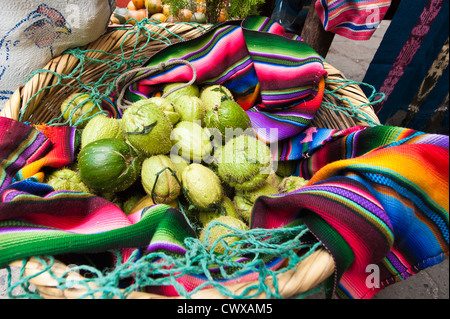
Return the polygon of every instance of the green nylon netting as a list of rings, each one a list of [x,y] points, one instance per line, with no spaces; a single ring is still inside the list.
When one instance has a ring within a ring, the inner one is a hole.
[[[341,85],[333,89],[327,89],[326,87],[324,92],[325,96],[330,96],[344,103],[332,103],[326,99],[322,100],[321,108],[325,108],[345,114],[346,116],[355,118],[366,123],[370,126],[376,126],[381,124],[375,121],[365,112],[360,110],[364,108],[378,103],[385,99],[385,94],[377,92],[372,85],[362,82],[349,79],[341,79],[337,80],[327,79],[327,83],[336,83]],[[347,97],[337,94],[338,91],[350,85],[357,85],[361,87],[367,87],[371,91],[369,96],[367,98],[368,102],[356,105]]]
[[[221,255],[212,252],[215,242],[210,252],[199,239],[189,238],[185,240],[187,251],[184,257],[174,257],[161,252],[140,256],[140,250],[135,250],[131,257],[124,263],[117,263],[113,269],[100,270],[88,265],[69,265],[70,271],[82,273],[86,280],[66,280],[67,272],[61,275],[57,275],[50,269],[55,262],[54,256],[39,257],[38,259],[44,267],[43,270],[31,276],[24,276],[24,267],[21,268],[17,278],[13,282],[11,268],[7,266],[8,274],[8,297],[36,299],[41,298],[28,281],[44,272],[49,273],[53,279],[57,281],[59,289],[68,289],[76,287],[85,287],[86,293],[79,298],[94,298],[99,299],[126,298],[132,292],[149,286],[162,285],[174,285],[181,296],[189,298],[199,290],[208,287],[213,287],[220,291],[224,296],[241,299],[248,299],[256,297],[261,293],[265,293],[267,298],[282,298],[278,291],[278,281],[276,276],[296,266],[298,262],[305,259],[313,252],[323,245],[319,242],[302,243],[302,237],[306,236],[309,232],[305,225],[301,224],[278,229],[254,229],[247,231],[233,229],[235,234],[240,240],[228,246],[225,242],[221,242],[226,248],[225,253]],[[258,282],[247,288],[240,294],[235,294],[215,280],[218,272],[211,272],[210,267],[219,268],[221,277],[228,279],[236,279],[250,271],[258,273]],[[205,274],[209,279],[191,291],[187,290],[175,280],[186,273],[193,274]],[[287,258],[288,262],[286,266],[277,270],[269,270],[263,261],[275,256],[282,258]],[[121,289],[119,287],[119,282],[131,278],[134,282]],[[295,297],[302,298],[321,289],[320,287]],[[245,262],[240,261],[242,255],[254,256]],[[117,260],[121,260],[121,254],[117,251],[113,251]],[[298,251],[305,252],[300,257]],[[24,258],[23,266],[28,262]],[[265,281],[269,277],[274,280]]]
[[[246,231],[235,230],[235,235],[240,236],[240,240],[227,248],[227,253],[220,255],[209,252],[197,238],[189,238],[184,242],[188,250],[184,257],[176,257],[161,253],[151,253],[140,257],[140,250],[136,250],[127,262],[116,264],[113,268],[100,270],[88,265],[70,265],[71,271],[83,273],[86,279],[82,281],[66,281],[66,274],[56,275],[49,269],[56,262],[53,256],[39,257],[39,261],[45,266],[43,271],[32,276],[25,276],[23,266],[19,271],[19,278],[13,280],[11,267],[8,267],[7,292],[9,298],[41,298],[28,281],[46,270],[57,281],[60,290],[81,285],[86,287],[86,293],[83,297],[108,298],[125,298],[133,291],[139,291],[148,286],[161,285],[174,285],[181,296],[188,298],[197,291],[207,286],[216,288],[225,296],[236,298],[252,298],[265,291],[267,298],[280,298],[276,275],[293,268],[297,263],[322,246],[319,241],[304,243],[302,237],[310,232],[305,225],[300,224],[278,229],[253,229]],[[30,100],[45,90],[56,87],[63,86],[70,90],[79,90],[90,93],[89,99],[99,106],[102,100],[109,97],[116,87],[116,80],[123,72],[131,70],[142,65],[149,57],[140,54],[144,47],[155,42],[171,45],[174,40],[153,32],[147,26],[157,26],[165,28],[154,21],[145,19],[132,27],[124,26],[117,29],[129,30],[129,37],[136,36],[136,45],[129,56],[125,56],[126,48],[121,44],[120,54],[98,51],[105,55],[100,59],[87,58],[87,53],[94,51],[81,48],[71,49],[65,52],[75,56],[80,61],[71,72],[65,75],[48,70],[39,70],[32,73],[29,78],[37,74],[48,72],[56,76],[59,80],[35,93]],[[218,267],[223,278],[237,278],[250,271],[259,273],[259,282],[236,296],[223,285],[216,281],[210,271],[209,267]],[[189,292],[175,280],[185,273],[204,273],[210,279]],[[377,125],[358,110],[368,104],[357,106],[348,101],[346,108],[324,101],[323,106],[366,121],[371,125]],[[85,82],[82,77],[89,63],[106,66],[106,70],[95,80]],[[289,262],[281,269],[269,270],[263,261],[274,257],[286,258]],[[46,124],[53,125],[77,125],[98,114],[74,122],[66,121],[59,115]],[[133,277],[132,283],[128,282],[127,286],[119,289],[119,282]],[[353,84],[365,84],[348,80],[341,80],[342,86]],[[335,90],[325,90],[325,94],[343,99],[335,94]],[[369,106],[379,96],[374,92],[369,98]],[[243,255],[252,257],[246,262],[237,261]],[[274,292],[265,280],[269,276],[274,279],[270,281],[274,288]],[[208,29],[198,24],[191,24],[204,32]],[[28,106],[28,101],[21,111],[20,121]],[[182,41],[182,38],[166,29],[177,40]],[[121,252],[114,251],[117,260],[121,259]],[[143,45],[138,43],[137,38],[146,38]],[[303,297],[316,291],[314,290],[297,297]],[[71,80],[70,84],[66,84],[67,80]]]
[[[90,101],[95,103],[88,112],[92,111],[96,106],[100,106],[103,100],[109,98],[116,88],[116,81],[123,72],[131,70],[141,65],[148,60],[149,56],[143,54],[145,48],[157,44],[168,46],[176,42],[185,40],[179,35],[152,19],[145,19],[132,26],[126,25],[114,28],[117,30],[123,30],[127,31],[120,44],[120,49],[119,53],[115,53],[94,49],[88,49],[81,47],[70,49],[64,52],[77,58],[79,61],[74,69],[68,74],[62,74],[46,69],[37,70],[31,73],[25,82],[27,82],[33,77],[38,74],[45,73],[51,73],[57,80],[52,84],[44,87],[34,93],[21,109],[19,120],[23,121],[23,117],[30,102],[42,93],[53,88],[64,87],[69,90],[85,92],[89,94],[89,99],[85,102]],[[55,117],[46,124],[58,126],[65,125],[77,126],[102,112],[97,112],[91,116],[72,121],[72,115],[85,104],[81,104],[71,110],[69,120],[64,120],[62,114]],[[93,80],[86,81],[83,76],[87,69],[95,68],[95,65],[104,67],[105,71],[97,78]],[[191,26],[202,33],[207,31],[206,27],[200,24],[192,22],[190,23],[183,22],[178,24],[183,24]],[[87,56],[96,52],[101,53],[102,59],[91,58]],[[171,37],[166,36],[160,32],[154,32],[153,27],[163,30],[168,33]],[[129,39],[134,39],[133,46],[128,43]],[[125,53],[131,49],[131,53]]]

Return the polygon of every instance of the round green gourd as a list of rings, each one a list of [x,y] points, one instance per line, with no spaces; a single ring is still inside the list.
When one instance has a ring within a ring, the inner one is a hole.
[[[271,152],[269,147],[264,143],[254,137],[243,134],[230,140],[221,148],[218,156],[217,165],[217,172],[222,181],[233,187],[239,191],[249,191],[254,190],[262,186],[266,181],[272,168]]]
[[[215,107],[220,105],[224,100],[234,100],[233,96],[230,90],[224,86],[220,85],[211,85],[204,87],[200,94],[200,98],[203,102],[205,108],[207,112]]]
[[[207,112],[204,118],[205,127],[211,130],[216,128],[222,136],[224,142],[232,138],[241,134],[247,129],[251,128],[251,121],[248,115],[240,105],[234,101],[230,100],[225,100],[219,105],[215,106]]]
[[[78,158],[78,165],[80,177],[87,187],[95,191],[102,192],[117,192],[125,190],[133,184],[139,176],[140,172],[141,161],[132,147],[122,140],[114,138],[106,138],[91,143],[85,146],[80,152]]]
[[[208,209],[220,203],[223,197],[223,190],[219,178],[212,170],[207,167],[197,163],[193,163],[183,170],[181,178],[183,186],[188,195],[187,197],[191,204],[200,209]]]

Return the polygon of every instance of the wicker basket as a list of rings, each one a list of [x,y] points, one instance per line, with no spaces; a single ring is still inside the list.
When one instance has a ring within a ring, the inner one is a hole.
[[[57,74],[69,74],[80,64],[77,56],[71,53],[66,53],[53,59],[45,68],[54,72],[45,72],[36,74],[24,85],[17,89],[0,114],[2,116],[25,122],[36,123],[46,123],[60,115],[59,105],[69,96],[77,90],[56,84],[60,79]],[[152,40],[147,44],[147,37],[133,29],[118,28],[109,32],[85,48],[87,50],[86,59],[109,59],[117,61],[131,56],[148,58],[171,43],[196,38],[211,26],[180,23],[145,24],[145,30],[152,32]],[[324,100],[339,107],[339,111],[325,106],[320,108],[312,124],[317,127],[335,129],[343,129],[360,125],[364,126],[379,122],[368,99],[356,82],[347,82],[343,74],[332,66],[325,62],[325,67],[328,72]],[[334,273],[335,265],[332,256],[324,249],[318,249],[301,261],[293,268],[277,276],[278,293],[283,297],[288,298],[310,290],[322,282]],[[67,273],[66,279],[83,279],[78,273],[71,271],[64,263],[56,262],[48,271],[42,272],[45,268],[41,261],[35,258],[31,258],[25,263],[21,260],[11,263],[11,266],[23,268],[25,277],[31,276],[29,283],[34,285],[41,296],[45,298],[77,298],[86,293],[86,288],[82,286],[68,289],[60,289],[54,277]],[[92,62],[82,73],[82,81],[96,81],[106,71],[100,66]],[[194,294],[192,298],[225,298],[217,289],[205,289]],[[133,292],[127,297],[135,299],[167,298],[163,296],[140,292]],[[226,287],[233,292],[238,293],[255,283],[247,282]],[[355,108],[363,117],[354,117]],[[64,84],[71,85],[73,80],[64,80]],[[271,286],[272,278],[266,278],[266,282]],[[259,297],[264,298],[267,296],[263,293]]]

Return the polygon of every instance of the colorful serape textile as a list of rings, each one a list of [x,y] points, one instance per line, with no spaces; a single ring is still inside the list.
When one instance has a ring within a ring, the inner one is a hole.
[[[278,227],[302,216],[306,224],[336,257],[336,278],[339,283],[334,292],[340,297],[359,298],[369,298],[388,285],[407,278],[425,268],[438,263],[448,256],[449,166],[448,150],[449,136],[432,134],[397,127],[379,126],[371,128],[356,127],[341,131],[321,129],[312,135],[315,142],[301,150],[311,152],[310,156],[302,161],[298,170],[300,176],[310,180],[307,186],[287,196],[270,196],[258,199],[253,212],[253,227]],[[368,265],[378,267],[379,277],[376,283],[367,285]],[[285,145],[279,153],[284,155],[290,147]],[[343,242],[337,239],[335,231],[343,238]]]
[[[441,261],[448,255],[448,222],[449,136],[429,134],[402,128],[380,126],[376,127],[357,127],[341,131],[314,129],[297,138],[308,145],[297,150],[309,149],[310,155],[301,165],[306,166],[304,176],[312,175],[308,185],[293,193],[281,195],[260,197],[252,213],[251,229],[275,229],[302,220],[336,259],[336,275],[329,279],[328,294],[340,297],[368,298],[387,285],[412,275],[425,268]],[[62,133],[43,135],[47,132],[0,116],[0,179],[1,183],[0,202],[0,268],[15,260],[36,255],[52,255],[76,253],[100,253],[113,249],[123,251],[125,259],[137,248],[141,248],[142,257],[153,253],[164,252],[174,260],[189,253],[186,240],[196,235],[182,212],[165,205],[155,205],[127,216],[115,205],[105,199],[86,193],[53,190],[32,176],[22,181],[12,182],[19,171],[28,172],[27,167],[53,153],[61,156],[60,161],[51,160],[43,163],[54,166],[73,161],[72,152],[62,152],[61,149],[70,150],[75,143],[75,136],[62,128],[51,128]],[[190,291],[210,280],[200,275],[176,274],[177,285],[155,286],[151,291],[175,296],[180,286]],[[377,265],[380,270],[379,288],[366,284],[368,265]],[[249,272],[236,278],[220,281],[224,285],[238,280],[250,280],[258,278],[258,272]],[[283,260],[279,258],[266,259],[268,269],[276,269],[282,266]]]
[[[329,31],[353,40],[366,40],[370,39],[379,24],[383,19],[389,9],[391,2],[390,0],[375,0],[371,1],[367,0],[316,0],[315,7],[321,21],[326,31]]]
[[[373,86],[377,91],[385,95],[384,99],[374,106],[376,112],[382,124],[405,127],[432,133],[448,134],[449,126],[449,112],[448,108],[449,84],[449,1],[439,0],[418,0],[411,2],[401,2],[368,69],[363,81]]]
[[[220,24],[197,38],[172,45],[155,54],[144,66],[156,68],[162,63],[178,60],[188,61],[196,71],[196,84],[201,85],[222,84],[232,92],[235,99],[249,115],[254,129],[279,129],[277,138],[260,130],[259,137],[268,142],[293,136],[299,133],[311,122],[320,106],[323,96],[325,71],[322,58],[298,36],[286,33],[282,26],[267,17],[251,16],[242,21],[232,21]],[[130,85],[126,98],[131,101],[150,97],[165,84],[173,82],[189,82],[193,77],[193,71],[189,65],[176,65],[171,67],[166,66],[163,71],[155,75],[153,74]],[[135,79],[145,74],[146,70],[136,74]]]
[[[57,128],[45,125],[35,126],[35,130],[30,130],[26,124],[4,118],[0,123],[0,138],[2,147],[0,151],[1,167],[4,172],[0,172],[0,192],[11,183],[24,180],[33,177],[42,182],[43,180],[42,168],[47,167],[62,167],[71,163],[75,160],[75,151],[78,147],[79,137],[75,128],[66,126]],[[12,134],[19,134],[11,136]]]

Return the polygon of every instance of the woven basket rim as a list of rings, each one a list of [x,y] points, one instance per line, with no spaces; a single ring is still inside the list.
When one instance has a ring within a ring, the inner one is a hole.
[[[278,284],[281,295],[285,297],[289,297],[312,289],[334,273],[336,267],[332,256],[326,249],[321,248],[299,262],[293,270],[282,274]],[[18,88],[2,110],[0,116],[18,120],[29,99],[54,80],[51,73],[39,73],[30,78],[28,82]],[[84,294],[86,290],[67,289],[63,290],[56,287],[53,279],[46,273],[39,274],[42,270],[42,265],[36,258],[30,258],[25,266],[25,276],[32,276],[30,283],[34,284],[43,298],[61,298],[65,299],[76,298]],[[351,83],[337,90],[335,94],[346,97],[344,104],[351,105],[363,105],[359,110],[375,123],[379,121],[363,90],[355,83]],[[351,118],[345,114],[323,109],[324,119],[314,121],[313,124],[319,127],[338,129],[347,128],[351,126],[368,125],[364,120]],[[127,37],[134,29],[126,30],[115,28],[87,46],[93,49],[100,47],[111,50],[116,49],[121,41]],[[59,74],[69,74],[77,64],[77,60],[72,54],[64,53],[49,62],[44,69],[50,70]],[[171,23],[164,23],[160,25],[178,35],[182,34],[183,39],[187,40],[199,35],[203,32],[197,27],[189,24]],[[336,80],[347,80],[341,71],[324,61],[324,66],[328,74],[327,79],[333,80],[325,83],[333,90],[339,87],[332,82]],[[192,297],[194,298],[225,298],[215,288],[202,290]],[[163,296],[140,292],[134,292],[128,298],[137,299],[168,298]],[[67,266],[57,260],[51,270],[56,273],[62,273],[67,271]],[[226,287],[235,292],[241,291],[253,283],[249,282]],[[13,267],[23,267],[23,260],[19,260],[9,264]],[[39,102],[43,95],[35,96],[37,102],[31,106],[39,109]],[[70,272],[70,276],[77,276],[77,273]],[[204,25],[207,30],[211,25]],[[147,27],[154,27],[153,23]],[[324,121],[328,121],[325,126]],[[128,42],[133,43],[132,39]]]

